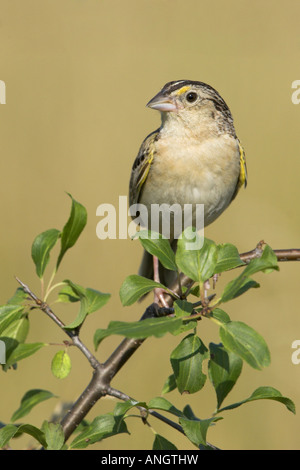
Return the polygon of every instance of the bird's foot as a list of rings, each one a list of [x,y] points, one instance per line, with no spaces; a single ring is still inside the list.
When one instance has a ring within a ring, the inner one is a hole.
[[[154,302],[162,306],[163,307],[168,308],[169,306],[165,299],[164,294],[167,292],[162,288],[155,288],[154,291]]]

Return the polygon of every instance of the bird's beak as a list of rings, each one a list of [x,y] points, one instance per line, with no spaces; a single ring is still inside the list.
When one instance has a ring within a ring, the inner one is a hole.
[[[163,112],[168,112],[177,111],[177,107],[173,99],[165,95],[161,92],[160,91],[159,93],[147,103],[147,107]]]

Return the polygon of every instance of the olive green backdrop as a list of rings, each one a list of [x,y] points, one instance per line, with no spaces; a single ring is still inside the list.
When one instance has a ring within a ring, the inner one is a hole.
[[[300,47],[299,30],[300,5],[298,1],[186,0],[0,0],[0,42],[1,58],[0,79],[6,82],[6,105],[0,106],[1,178],[0,192],[1,230],[0,263],[0,302],[4,304],[17,288],[15,274],[39,294],[39,285],[30,255],[31,243],[37,234],[49,228],[62,228],[68,217],[70,208],[69,192],[88,209],[88,224],[76,246],[65,256],[56,280],[68,278],[82,285],[112,293],[112,299],[103,309],[89,318],[82,330],[83,340],[92,348],[92,334],[97,327],[105,328],[110,320],[137,320],[148,303],[122,308],[118,295],[119,287],[126,276],[136,272],[142,251],[138,243],[127,240],[99,240],[96,236],[96,207],[103,203],[117,204],[119,195],[126,195],[132,162],[144,137],[159,125],[160,115],[144,106],[167,81],[185,78],[207,82],[217,89],[229,105],[234,117],[237,132],[246,150],[249,183],[222,217],[206,230],[206,236],[218,242],[236,243],[240,251],[251,250],[262,238],[274,248],[299,247],[300,106],[291,103],[292,81],[300,79],[299,60]],[[227,310],[232,319],[243,320],[263,334],[271,350],[272,364],[268,369],[258,372],[245,365],[242,376],[225,404],[245,398],[260,385],[274,386],[300,406],[300,367],[291,363],[292,341],[300,339],[299,292],[300,263],[281,263],[279,273],[256,276],[262,288],[253,290],[229,304]],[[253,449],[299,448],[299,416],[294,416],[278,403],[263,401],[245,405],[224,415],[225,419],[209,430],[208,439],[220,448]],[[49,389],[65,401],[75,400],[91,378],[91,368],[76,349],[69,350],[74,364],[70,376],[63,381],[53,378],[50,371],[51,359],[60,346],[49,346],[41,350],[32,358],[19,363],[18,371],[1,372],[0,420],[7,422],[26,391],[31,388]],[[140,400],[147,400],[160,394],[164,381],[171,371],[169,355],[179,338],[167,337],[162,340],[148,339],[114,380],[113,385]],[[135,417],[127,422],[132,435],[120,435],[93,447],[102,449],[151,449],[153,438],[152,431]],[[29,341],[62,342],[66,337],[42,312],[32,311]],[[167,397],[178,406],[190,403],[199,417],[208,418],[216,405],[212,388],[209,383],[202,393],[188,397],[173,392]],[[181,435],[151,418],[154,428],[182,449],[193,448]],[[37,425],[50,416],[56,401],[52,399],[34,408],[27,420]],[[199,326],[199,333],[204,342],[218,341],[217,329],[204,320]],[[109,338],[101,346],[96,356],[103,361],[121,339]],[[66,322],[70,322],[78,311],[55,303],[52,308]],[[88,418],[113,409],[114,399],[103,399],[94,408]],[[28,438],[14,442],[14,448],[25,447]],[[219,290],[231,277],[224,274],[219,282]]]

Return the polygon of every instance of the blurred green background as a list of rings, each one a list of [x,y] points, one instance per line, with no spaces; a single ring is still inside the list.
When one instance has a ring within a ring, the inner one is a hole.
[[[65,192],[69,192],[88,209],[88,224],[77,244],[64,258],[56,281],[68,278],[84,286],[112,293],[112,299],[103,309],[89,318],[82,330],[82,338],[92,350],[92,334],[96,328],[105,328],[110,320],[137,320],[148,303],[122,308],[118,295],[119,287],[126,276],[137,271],[142,251],[138,243],[127,240],[99,240],[96,236],[96,207],[103,203],[118,204],[118,195],[127,195],[131,166],[144,137],[159,126],[160,114],[145,108],[145,104],[169,80],[190,79],[207,82],[219,91],[232,111],[238,135],[246,150],[249,183],[222,217],[206,230],[206,236],[218,242],[232,242],[242,251],[251,250],[262,238],[275,249],[299,247],[300,105],[291,104],[292,82],[300,78],[299,61],[300,46],[299,27],[300,3],[296,0],[275,1],[215,0],[8,0],[0,0],[0,22],[1,78],[6,84],[6,104],[0,107],[1,139],[0,184],[1,242],[0,302],[5,303],[18,286],[13,275],[18,276],[38,294],[40,287],[30,255],[32,241],[37,234],[49,228],[62,228],[69,215],[70,201]],[[299,297],[299,263],[281,263],[279,273],[255,276],[262,286],[228,304],[227,311],[232,319],[244,321],[261,333],[270,347],[272,362],[268,369],[258,372],[245,365],[241,378],[227,399],[226,404],[246,398],[260,385],[271,385],[292,399],[299,409],[300,366],[291,363],[292,341],[300,338]],[[225,419],[209,430],[208,440],[220,448],[249,449],[299,448],[299,416],[294,416],[279,404],[271,401],[262,401],[249,404],[223,415]],[[49,346],[39,351],[33,358],[20,362],[18,370],[1,374],[1,392],[0,419],[7,423],[27,389],[40,388],[51,390],[65,401],[75,400],[89,381],[92,370],[76,348],[70,350],[73,366],[70,376],[62,382],[52,376],[50,370],[51,359],[60,346]],[[169,356],[179,339],[169,336],[162,340],[148,339],[113,381],[113,386],[140,400],[147,400],[160,394],[164,381],[171,371]],[[122,435],[105,441],[92,448],[107,449],[151,449],[153,438],[151,430],[134,417],[127,422],[132,436]],[[189,402],[199,417],[208,418],[216,406],[213,388],[208,383],[203,391],[193,396],[180,396],[174,391],[167,397],[180,409]],[[28,341],[62,342],[66,337],[43,313],[33,310]],[[38,426],[51,416],[56,400],[52,399],[33,409],[27,420]],[[182,449],[193,448],[179,433],[152,419],[151,426]],[[205,343],[218,340],[218,330],[203,320],[199,326],[199,334]],[[120,340],[117,336],[104,341],[96,355],[104,361]],[[54,303],[53,310],[67,323],[77,314],[77,309]],[[114,399],[103,399],[94,407],[88,419],[113,409]],[[30,438],[15,440],[14,448],[25,447]],[[223,274],[218,289],[228,282],[231,276]]]

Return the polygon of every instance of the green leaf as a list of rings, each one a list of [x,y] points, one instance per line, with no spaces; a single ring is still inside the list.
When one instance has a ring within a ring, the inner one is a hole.
[[[272,387],[260,387],[255,390],[250,397],[246,399],[236,403],[230,405],[218,410],[219,413],[228,410],[236,408],[242,405],[242,404],[257,400],[264,399],[268,399],[272,400],[277,401],[285,405],[288,410],[295,414],[296,412],[294,403],[288,398],[283,396],[279,391]]]
[[[194,413],[190,405],[186,405],[183,409],[183,411],[184,417],[185,417],[191,420],[199,420]]]
[[[220,324],[227,323],[230,321],[230,317],[229,316],[226,312],[219,308],[214,308],[211,313],[211,317],[209,318],[216,320],[217,323]]]
[[[46,345],[47,344],[43,343],[39,342],[40,343],[21,343],[17,345],[7,359],[5,366],[5,370],[11,366],[21,360],[35,353],[42,347]]]
[[[6,329],[1,333],[1,336],[14,339],[18,341],[19,343],[23,343],[26,339],[29,331],[29,321],[27,317],[26,316],[22,316],[22,317],[10,323]]]
[[[75,438],[70,445],[70,449],[82,449],[87,447],[87,446],[100,441],[104,439],[120,433],[128,433],[127,427],[124,420],[119,420],[111,414],[106,414],[101,416],[96,417],[90,425],[81,433],[77,436]]]
[[[7,359],[11,354],[15,348],[19,345],[19,342],[13,338],[2,336],[0,336],[0,341],[4,342],[4,346],[1,342],[1,360],[2,368],[5,372],[6,371],[10,368],[6,366]]]
[[[82,296],[81,298],[80,296],[80,308],[78,313],[76,317],[72,322],[67,325],[64,326],[64,329],[70,329],[72,330],[82,325],[85,319],[88,314],[88,302],[86,296]]]
[[[162,394],[164,394],[168,393],[177,388],[175,376],[174,374],[171,374],[167,379],[164,384],[162,391]]]
[[[116,404],[113,412],[115,418],[118,418],[118,420],[124,419],[125,416],[129,410],[135,407],[142,407],[146,409],[147,410],[148,408],[145,402],[138,402],[132,399],[125,402],[121,402]]]
[[[120,289],[119,295],[123,306],[128,306],[134,303],[145,294],[156,288],[162,288],[168,290],[164,285],[138,275],[129,275],[124,281]]]
[[[16,433],[18,429],[17,425],[9,424],[5,426],[3,426],[0,430],[0,448],[2,448],[8,444],[11,438],[13,438]]]
[[[36,439],[42,446],[46,447],[46,441],[44,437],[44,433],[38,428],[32,425],[28,424],[23,424],[18,427],[17,426],[17,431],[14,436],[14,437],[18,437],[22,434],[24,433],[28,434]]]
[[[178,239],[178,242],[176,254],[176,263],[183,273],[195,281],[199,282],[203,282],[210,278],[215,272],[218,254],[218,247],[214,242],[208,239],[204,239],[204,242],[202,248],[195,250],[187,249],[190,243],[191,237],[191,233],[195,233],[191,226],[183,232],[182,237]],[[196,232],[196,236],[200,239],[199,235]]]
[[[257,288],[261,286],[258,283],[251,279],[247,277],[241,277],[239,276],[238,278],[234,279],[227,284],[222,294],[221,299],[222,302],[226,302],[233,299],[238,297],[243,294],[248,290],[251,288]]]
[[[18,287],[20,288],[17,288],[14,294],[7,302],[7,304],[19,305],[22,304],[27,297],[27,295],[22,287]]]
[[[67,377],[69,375],[71,368],[71,361],[70,357],[66,351],[62,350],[56,353],[52,360],[51,366],[51,370],[53,374],[56,378],[62,379]]]
[[[270,365],[270,353],[267,345],[262,336],[249,326],[242,322],[235,321],[231,321],[221,325],[220,332],[220,337],[222,342],[226,349],[236,354],[248,363],[252,367],[259,370]]]
[[[61,302],[67,303],[69,302],[71,303],[80,301],[80,296],[74,292],[74,291],[71,286],[72,285],[67,285],[63,286],[58,295],[58,301]],[[68,282],[67,280],[63,282]]]
[[[185,434],[192,443],[198,447],[201,445],[206,445],[206,437],[208,429],[212,423],[217,421],[219,419],[214,417],[209,419],[201,420],[193,420],[185,418],[179,418],[179,422],[181,425]]]
[[[46,446],[46,442],[44,437],[44,433],[36,427],[29,424],[24,424],[19,426],[12,424],[8,424],[0,429],[0,448],[8,444],[10,440],[14,437],[18,437],[24,433],[28,434],[35,438],[42,446]]]
[[[50,229],[38,235],[35,239],[32,245],[31,255],[36,267],[36,272],[39,278],[42,278],[46,267],[49,261],[50,257],[50,252],[55,245],[60,235],[60,231],[56,229]]]
[[[79,203],[68,193],[72,201],[71,211],[70,216],[68,220],[61,233],[61,249],[58,258],[57,262],[56,269],[58,269],[63,257],[68,249],[74,246],[85,226],[87,221],[87,212],[84,206]]]
[[[7,328],[9,324],[18,319],[21,318],[24,308],[22,305],[18,305],[8,304],[10,305],[5,305],[0,307],[0,335],[2,335],[2,332]]]
[[[101,341],[106,337],[112,335],[121,335],[130,338],[142,339],[151,336],[160,337],[168,333],[176,334],[183,325],[183,320],[180,318],[161,317],[159,318],[148,318],[142,321],[128,322],[114,321],[110,322],[107,329],[97,329],[94,336],[94,341],[95,349],[97,349]]]
[[[256,282],[251,280],[250,276],[258,272],[269,272],[273,270],[278,270],[278,264],[276,256],[270,247],[266,245],[262,254],[260,258],[252,259],[240,275],[235,279],[228,283],[223,292],[221,298],[221,302],[226,302],[240,295],[250,288],[253,287],[260,287]]]
[[[90,314],[98,310],[104,306],[107,303],[111,296],[111,294],[107,293],[103,293],[97,290],[90,288],[86,288],[86,295],[88,303],[88,314]]]
[[[160,233],[152,232],[148,230],[144,230],[137,233],[137,235],[144,249],[152,255],[157,257],[161,263],[164,267],[170,270],[177,271],[177,266],[175,260],[175,255],[171,247],[169,240],[162,236]]]
[[[43,429],[46,441],[47,449],[48,450],[61,450],[64,445],[64,443],[65,439],[63,430],[60,424],[58,423],[54,423],[45,421],[43,424]]]
[[[193,312],[193,304],[185,300],[176,300],[174,303],[174,312],[176,317],[179,318],[190,316]]]
[[[244,270],[244,274],[248,276],[252,275],[259,271],[266,272],[270,272],[274,270],[279,270],[278,262],[277,258],[275,254],[269,245],[266,245],[260,258],[256,258],[250,261],[250,262]]]
[[[27,391],[21,400],[20,406],[13,414],[11,420],[13,422],[20,419],[29,413],[31,409],[41,402],[56,396],[50,392],[46,390],[38,389],[33,389],[28,391]]]
[[[184,317],[191,316],[194,311],[193,304],[185,300],[176,300],[173,305],[174,309],[174,313],[176,318],[180,318],[184,319]],[[179,334],[185,331],[196,328],[197,326],[197,319],[193,320],[193,318],[182,323],[182,325],[178,330],[177,332],[173,332],[173,334]]]
[[[173,405],[166,399],[163,397],[157,397],[152,399],[151,399],[148,404],[148,409],[159,410],[165,411],[174,415],[178,417],[182,417],[184,416],[182,411],[178,409]]]
[[[231,351],[227,351],[222,344],[209,343],[210,357],[208,365],[208,375],[210,380],[214,387],[217,397],[217,408],[219,408],[226,397],[232,389],[240,375],[243,363],[242,359]]]
[[[73,293],[73,296],[76,296],[79,300],[83,297],[86,297],[86,289],[78,284],[75,283],[68,279],[65,279],[63,282],[67,284],[71,289]]]
[[[152,450],[177,450],[177,447],[172,443],[162,436],[158,434],[156,434],[155,437],[153,444]]]
[[[184,338],[171,354],[170,358],[172,367],[176,381],[177,387],[180,393],[194,393],[200,390],[204,385],[206,380],[206,376],[202,371],[202,364],[204,359],[208,358],[208,350],[202,342],[200,338],[194,334],[190,334]]]
[[[98,310],[105,305],[108,301],[111,295],[89,288],[85,288],[69,280],[65,280],[66,286],[61,290],[59,295],[60,301],[68,301],[73,302],[80,301],[80,309],[78,314],[74,321],[64,327],[64,328],[69,329],[74,329],[81,325],[84,321],[87,315],[92,313]]]
[[[218,252],[217,263],[215,269],[215,273],[220,273],[234,268],[245,264],[239,256],[239,253],[236,247],[232,244],[226,243],[227,244],[218,245]]]

